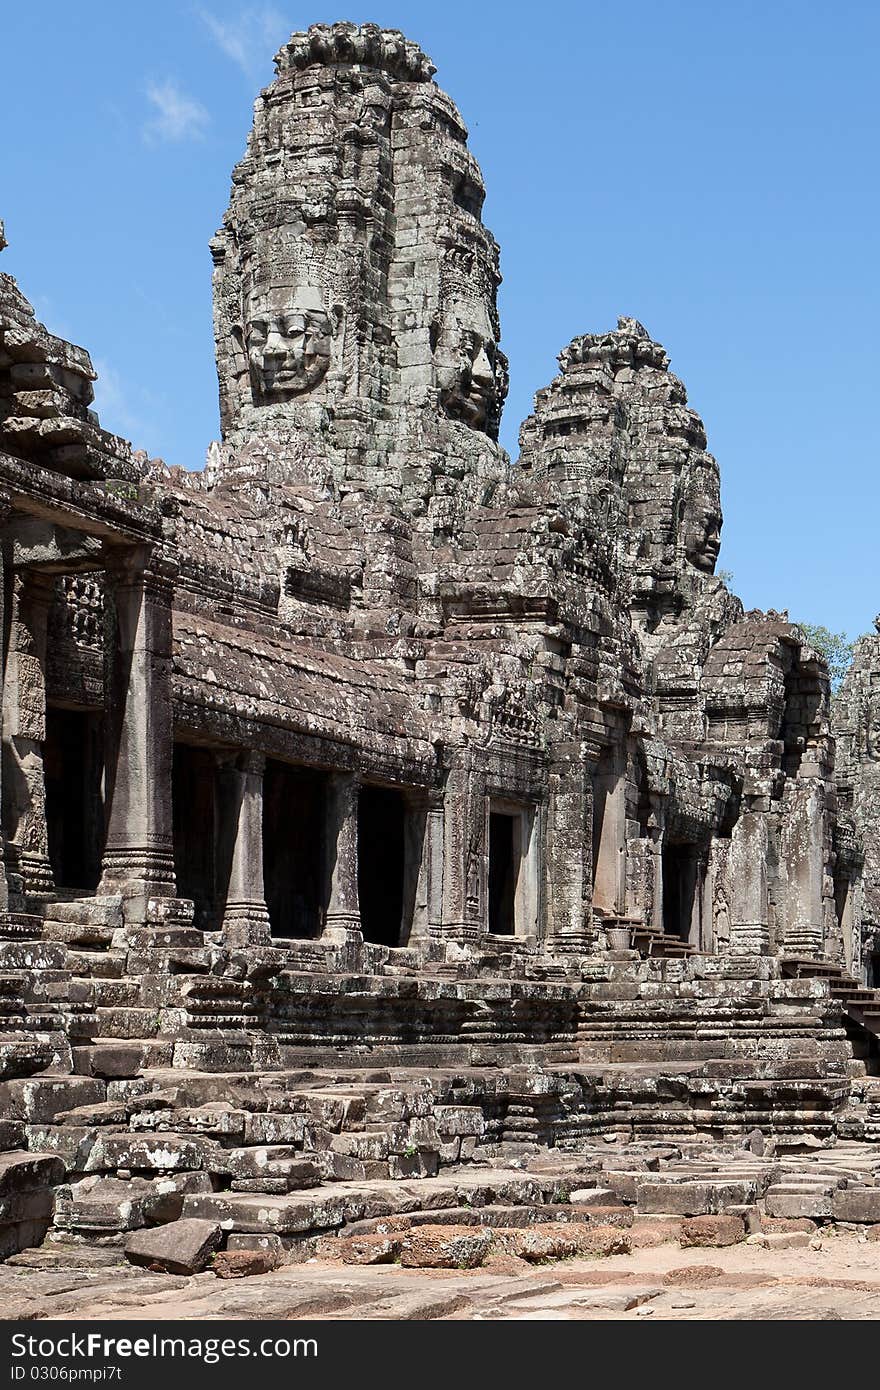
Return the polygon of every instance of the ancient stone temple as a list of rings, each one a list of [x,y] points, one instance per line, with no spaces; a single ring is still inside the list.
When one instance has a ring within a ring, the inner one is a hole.
[[[294,35],[278,55],[211,251],[222,436],[199,473],[163,466],[102,429],[90,407],[94,374],[87,352],[49,334],[11,278],[0,275],[0,503],[3,529],[2,912],[0,919],[0,1179],[18,1184],[0,1219],[0,1255],[43,1240],[122,1239],[129,1230],[190,1216],[223,1222],[231,1247],[269,1236],[291,1257],[316,1236],[386,1212],[471,1205],[542,1207],[617,1170],[617,1198],[660,1211],[700,1163],[709,1211],[785,1195],[786,1155],[813,1145],[858,1144],[871,1205],[876,1000],[860,979],[863,920],[880,932],[880,852],[864,854],[858,832],[876,797],[880,638],[864,645],[841,703],[847,718],[837,778],[826,666],[785,613],[746,612],[715,572],[721,525],[718,464],[662,346],[632,317],[562,348],[557,377],[537,394],[514,464],[497,442],[507,377],[497,310],[499,248],[480,218],[485,189],[461,117],[420,49],[398,32],[338,23]],[[726,1144],[752,1163],[736,1182],[704,1156]]]

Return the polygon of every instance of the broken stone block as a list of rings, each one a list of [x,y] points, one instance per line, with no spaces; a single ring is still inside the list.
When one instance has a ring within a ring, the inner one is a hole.
[[[491,1232],[458,1227],[441,1227],[423,1226],[412,1230],[400,1239],[400,1264],[409,1268],[473,1268],[483,1263],[492,1243]]]
[[[233,1251],[227,1250],[215,1253],[210,1260],[210,1268],[217,1277],[223,1279],[237,1279],[267,1273],[277,1268],[279,1262],[274,1253],[267,1250],[241,1250]]]
[[[401,1238],[392,1236],[374,1233],[340,1239],[337,1243],[339,1257],[347,1264],[361,1264],[366,1265],[392,1263],[397,1257],[401,1248]]]
[[[630,1253],[631,1245],[629,1236],[617,1228],[583,1223],[549,1223],[523,1232],[517,1253],[524,1259],[532,1263],[569,1258],[573,1256],[605,1257],[610,1255]]]
[[[735,1244],[743,1240],[746,1234],[744,1223],[739,1216],[718,1215],[686,1218],[682,1221],[679,1239],[682,1247],[722,1247]]]
[[[0,1154],[0,1197],[38,1187],[51,1187],[62,1182],[65,1175],[64,1165],[58,1157],[50,1154],[10,1152]]]
[[[79,1073],[107,1079],[132,1078],[138,1076],[143,1065],[144,1049],[141,1043],[115,1043],[113,1044],[99,1044],[73,1048],[75,1068]]]
[[[850,1187],[835,1191],[832,1196],[831,1213],[835,1220],[839,1221],[868,1224],[880,1222],[880,1187],[864,1188]]]
[[[221,1243],[222,1233],[219,1223],[195,1218],[185,1218],[166,1225],[135,1232],[126,1239],[124,1249],[126,1257],[131,1263],[158,1269],[172,1274],[189,1275],[197,1273],[206,1267],[211,1256]]]
[[[775,1231],[757,1233],[747,1237],[746,1243],[770,1250],[797,1249],[810,1247],[813,1238],[808,1232],[788,1231],[790,1232]]]

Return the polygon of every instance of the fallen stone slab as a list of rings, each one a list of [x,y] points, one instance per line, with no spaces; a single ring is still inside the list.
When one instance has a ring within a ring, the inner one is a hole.
[[[191,1218],[186,1218],[162,1226],[135,1232],[126,1239],[124,1249],[126,1257],[131,1263],[179,1275],[192,1275],[205,1268],[211,1256],[221,1243],[222,1235],[220,1225],[216,1222]]]
[[[63,1181],[65,1174],[64,1164],[56,1155],[40,1153],[14,1152],[0,1154],[0,1197],[38,1187],[55,1186]]]
[[[803,1217],[814,1218],[831,1217],[833,1210],[833,1196],[837,1184],[828,1184],[822,1186],[814,1185],[775,1187],[770,1188],[765,1197],[765,1209],[768,1216],[786,1218],[798,1218]]]
[[[809,1248],[815,1238],[806,1232],[760,1232],[749,1236],[746,1241],[747,1244],[770,1250],[779,1250],[799,1248]]]
[[[533,1298],[523,1298],[505,1305],[500,1315],[540,1314],[546,1312],[586,1309],[606,1311],[625,1312],[645,1304],[661,1295],[663,1291],[659,1286],[604,1287],[591,1289],[567,1288],[556,1292],[538,1295]]]
[[[832,1196],[831,1213],[835,1220],[863,1224],[871,1224],[880,1222],[880,1188],[846,1188],[835,1191]]]
[[[707,1215],[723,1212],[726,1207],[734,1205],[748,1205],[754,1202],[756,1195],[756,1183],[747,1181],[739,1182],[712,1182],[692,1181],[674,1182],[640,1182],[637,1188],[637,1206],[640,1214],[692,1216]]]

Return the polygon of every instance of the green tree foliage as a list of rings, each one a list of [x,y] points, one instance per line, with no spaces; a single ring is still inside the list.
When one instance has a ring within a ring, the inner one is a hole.
[[[799,622],[798,625],[807,642],[825,657],[830,672],[832,692],[838,690],[852,661],[856,639],[850,640],[845,632],[837,633],[832,632],[825,626]]]

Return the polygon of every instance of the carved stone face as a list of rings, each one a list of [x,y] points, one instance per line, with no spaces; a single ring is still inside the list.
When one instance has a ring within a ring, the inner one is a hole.
[[[273,288],[252,300],[249,306],[246,333],[247,354],[255,402],[259,404],[283,401],[310,391],[321,381],[329,368],[331,357],[332,323],[319,289],[312,287],[287,287]]]
[[[869,704],[867,713],[866,730],[866,751],[868,758],[874,761],[880,761],[880,698],[875,697]]]
[[[434,355],[441,402],[447,414],[478,429],[486,428],[493,413],[497,396],[495,337],[486,304],[459,300],[450,304],[445,313]]]
[[[694,480],[690,485],[681,520],[681,536],[686,557],[695,568],[706,573],[712,573],[720,553],[722,517],[716,477],[709,469],[700,468],[696,472]]]

